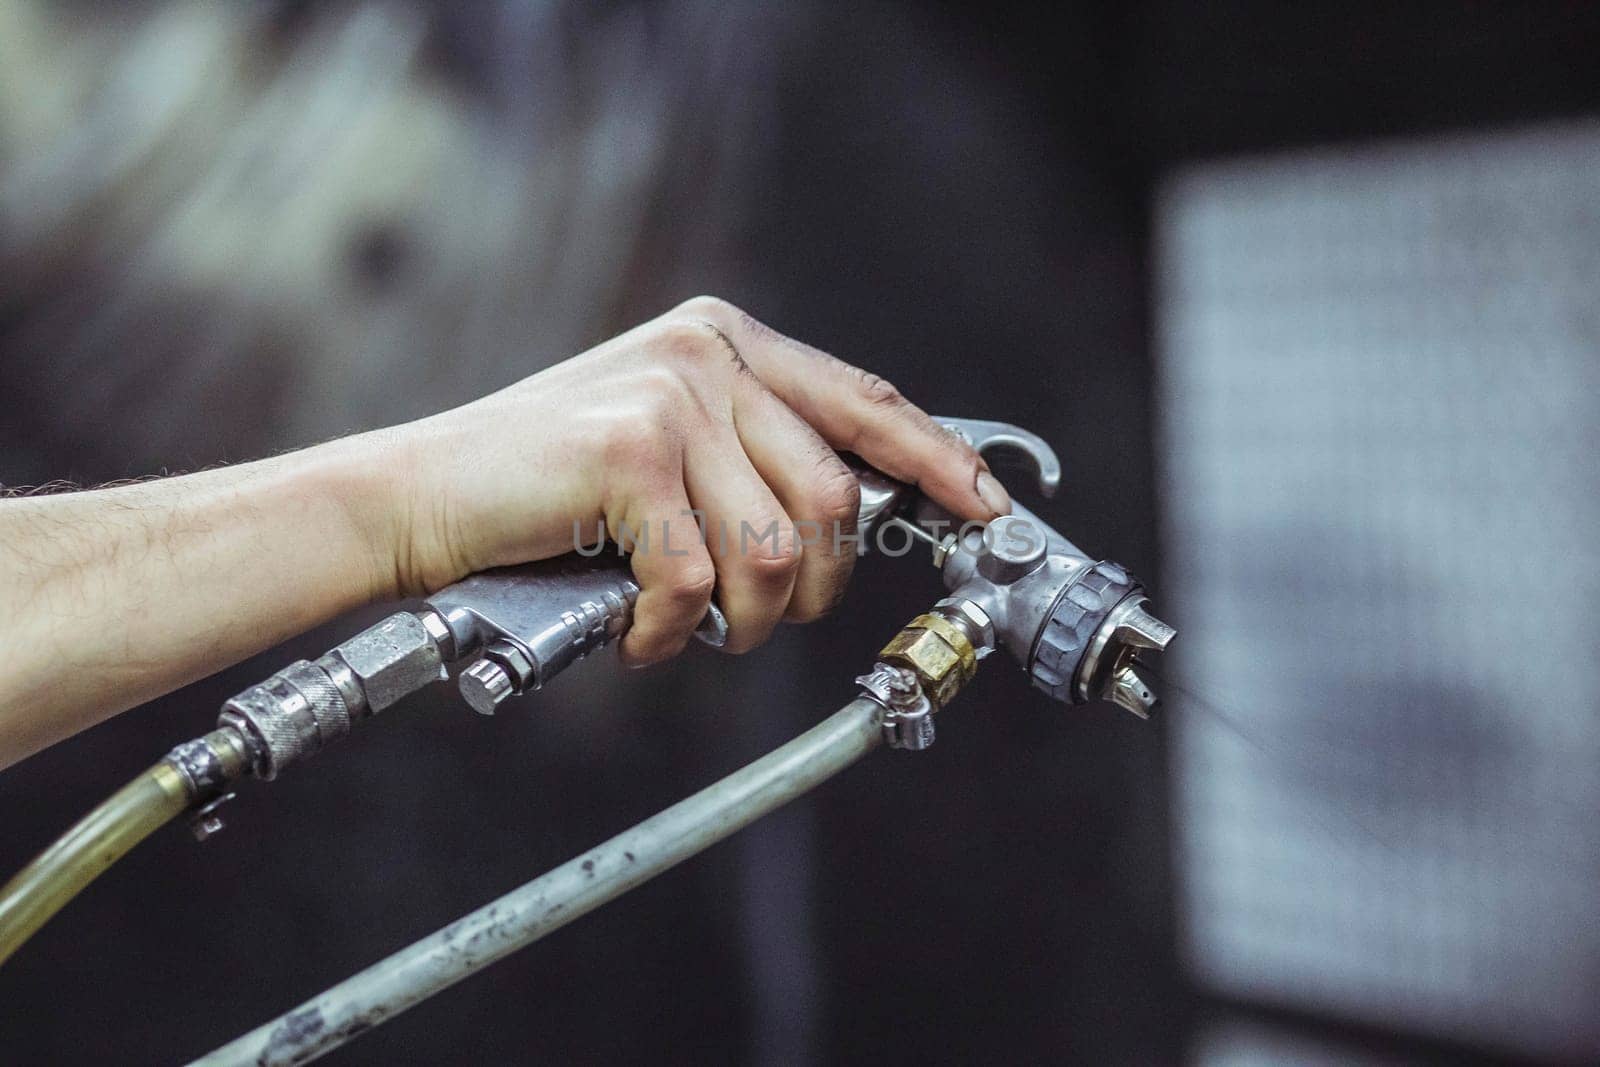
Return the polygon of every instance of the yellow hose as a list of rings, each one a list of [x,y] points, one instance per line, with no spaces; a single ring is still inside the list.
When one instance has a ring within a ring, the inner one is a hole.
[[[166,760],[150,768],[101,804],[0,889],[0,964],[2,964],[65,904],[149,834],[186,809],[192,802],[182,774]]]

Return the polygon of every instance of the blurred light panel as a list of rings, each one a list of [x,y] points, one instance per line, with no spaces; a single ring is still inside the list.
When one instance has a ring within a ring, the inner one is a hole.
[[[1488,135],[1326,150],[1205,165],[1176,174],[1164,187],[1157,219],[1165,559],[1162,605],[1179,628],[1169,673],[1181,688],[1167,702],[1175,741],[1176,823],[1186,957],[1201,982],[1224,995],[1565,1059],[1600,1057],[1600,480],[1600,126],[1576,124]]]

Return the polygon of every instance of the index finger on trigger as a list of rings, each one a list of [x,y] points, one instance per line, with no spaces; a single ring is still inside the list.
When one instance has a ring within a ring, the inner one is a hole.
[[[853,452],[891,477],[918,486],[926,495],[961,519],[986,521],[1011,511],[1010,497],[978,452],[967,442],[940,425],[883,378],[846,363],[818,349],[781,334],[722,300],[698,297],[682,306],[682,312],[709,322],[734,339],[745,360],[761,381],[837,450]]]

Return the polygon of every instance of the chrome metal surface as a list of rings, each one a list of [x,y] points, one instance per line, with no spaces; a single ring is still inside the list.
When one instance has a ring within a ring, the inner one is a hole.
[[[626,557],[608,552],[589,557],[575,552],[559,558],[481,572],[436,592],[425,605],[442,620],[459,659],[500,644],[500,655],[489,657],[500,663],[519,694],[540,688],[572,664],[620,637],[630,624],[639,589]],[[712,604],[695,633],[714,648],[726,642],[727,623],[719,609]],[[463,695],[478,685],[476,680],[463,683]],[[475,692],[469,702],[483,695]]]
[[[880,472],[855,457],[846,457],[846,462],[856,476],[860,489],[860,501],[856,533],[860,539],[857,543],[858,554],[867,554],[871,545],[870,537],[877,532],[880,522],[891,516],[912,491],[911,487]]]
[[[1043,563],[1048,548],[1044,530],[1037,527],[1031,516],[1013,514],[995,518],[984,532],[983,550],[978,563],[979,570],[991,581],[1002,584],[1010,584],[1030,573]]]
[[[483,715],[492,715],[499,704],[514,694],[515,686],[506,670],[498,664],[488,659],[478,659],[458,677],[458,687],[464,699],[473,710]]]
[[[991,452],[1008,453],[1026,459],[1032,469],[1037,490],[1046,498],[1052,497],[1060,485],[1062,474],[1059,458],[1049,444],[1036,434],[1015,425],[997,421],[936,416],[934,420],[964,439],[987,458]]]
[[[409,694],[445,677],[442,652],[425,622],[412,612],[399,612],[358,634],[314,662],[299,660],[227,701],[219,717],[219,727],[233,729],[247,745],[254,775],[269,781],[284,768],[308,757],[349,732],[355,721],[388,707]]]
[[[987,459],[991,454],[1009,454],[1024,460],[1029,468],[1037,490],[1047,498],[1054,494],[1061,481],[1061,465],[1053,449],[1039,436],[1012,424],[994,421],[937,416],[934,421],[970,444]],[[920,500],[915,488],[893,479],[853,456],[845,456],[846,463],[856,475],[861,491],[857,536],[858,553],[869,552],[880,526],[903,512],[914,512]],[[935,554],[935,566],[942,565],[940,538],[930,540]],[[914,532],[917,537],[928,538],[927,533],[918,527]]]
[[[996,638],[992,619],[979,605],[963,597],[947,597],[938,601],[934,609],[965,631],[978,659],[982,659],[994,650]]]
[[[404,697],[445,676],[442,652],[422,620],[413,612],[400,612],[385,619],[338,646],[330,653],[345,663],[359,682],[368,708],[373,712],[382,711]]]
[[[1147,600],[1140,592],[1130,592],[1116,604],[1099,625],[1084,651],[1074,684],[1078,701],[1083,702],[1100,696],[1144,719],[1158,702],[1151,685],[1135,671],[1134,658],[1139,650],[1164,651],[1177,632],[1174,628],[1151,615],[1145,608]]]
[[[1144,718],[1156,703],[1153,688],[1131,668],[1134,650],[1163,650],[1176,632],[1147,611],[1140,585],[1118,564],[1094,560],[1024,507],[1015,504],[1012,515],[1002,517],[980,530],[969,529],[945,554],[942,575],[955,597],[972,603],[992,621],[993,640],[1026,668],[1034,685],[1061,702],[1079,704],[1104,698]]]

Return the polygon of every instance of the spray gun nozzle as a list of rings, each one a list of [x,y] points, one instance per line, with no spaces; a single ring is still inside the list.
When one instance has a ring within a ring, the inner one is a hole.
[[[1128,593],[1104,616],[1086,650],[1080,668],[1076,695],[1082,700],[1105,699],[1145,720],[1160,702],[1151,683],[1138,672],[1140,651],[1164,652],[1176,634],[1175,629],[1146,610],[1147,600],[1139,591]]]

